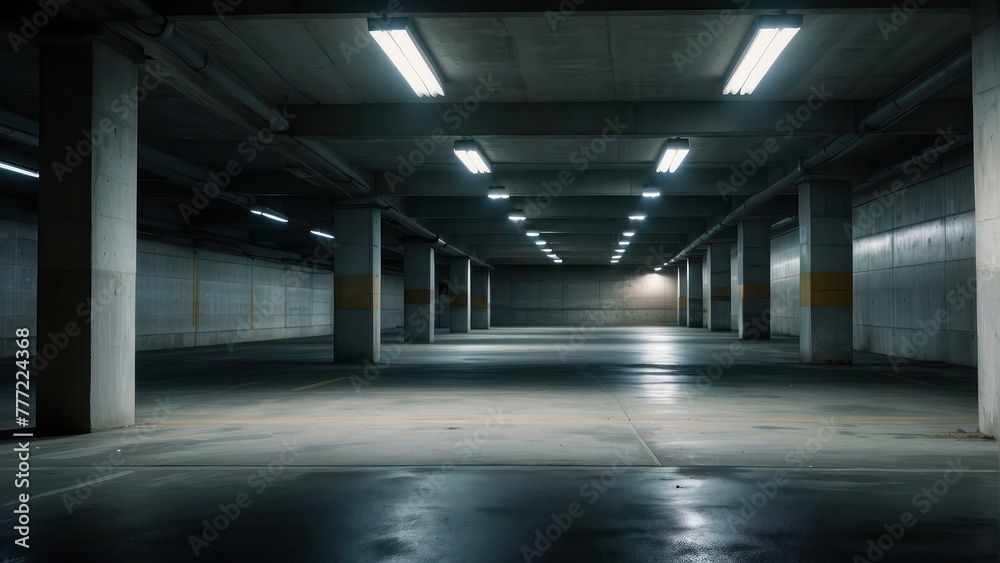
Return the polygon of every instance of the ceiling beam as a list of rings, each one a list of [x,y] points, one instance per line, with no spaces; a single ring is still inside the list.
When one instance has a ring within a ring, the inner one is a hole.
[[[447,136],[475,137],[480,139],[540,137],[581,139],[585,141],[614,138],[666,138],[676,136],[709,137],[827,136],[855,132],[859,116],[868,115],[878,104],[874,101],[830,100],[831,94],[817,85],[808,100],[786,102],[750,101],[737,98],[721,101],[522,103],[417,104],[293,105],[289,110],[298,116],[291,124],[290,134],[297,137],[358,140],[377,139],[413,140]],[[897,124],[892,131],[898,134],[931,133],[943,122],[970,121],[971,99],[943,99],[932,101],[924,111]]]
[[[670,11],[677,13],[709,14],[727,10],[743,13],[792,9],[799,13],[867,13],[890,12],[900,0],[802,0],[792,4],[786,0],[677,0],[668,4],[647,0],[484,0],[469,2],[457,0],[342,0],[335,2],[324,0],[253,0],[210,2],[203,0],[162,0],[161,11],[168,16],[191,19],[216,19],[221,16],[246,18],[319,16],[336,17],[367,17],[373,14],[397,13],[401,15],[420,16],[484,17],[493,15],[514,16],[545,16],[551,18],[568,17],[577,12],[598,15],[621,13],[633,14]],[[921,11],[936,12],[967,13],[970,9],[968,1],[954,0],[931,0],[921,5]]]

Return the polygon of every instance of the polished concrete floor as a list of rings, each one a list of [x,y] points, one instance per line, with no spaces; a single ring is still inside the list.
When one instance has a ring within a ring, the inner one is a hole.
[[[139,354],[136,426],[131,429],[32,441],[32,557],[6,540],[0,551],[6,561],[214,561],[830,561],[998,561],[998,454],[996,441],[977,439],[975,369],[914,362],[895,365],[884,358],[859,353],[852,367],[808,367],[797,364],[797,339],[741,344],[734,335],[671,327],[582,330],[567,328],[492,329],[467,335],[438,334],[435,345],[398,344],[398,334],[385,333],[382,365],[354,366],[332,364],[329,339],[311,339]],[[2,489],[0,528],[11,530],[15,505],[10,484]],[[5,455],[3,471],[14,473],[12,454]]]

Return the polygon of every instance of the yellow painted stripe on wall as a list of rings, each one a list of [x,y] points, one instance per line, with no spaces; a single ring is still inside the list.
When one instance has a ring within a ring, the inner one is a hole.
[[[770,299],[770,284],[744,284],[739,286],[741,299]]]
[[[342,274],[335,275],[334,286],[334,301],[336,310],[373,310],[379,308],[379,286],[377,277],[370,274]]]
[[[805,272],[800,275],[800,307],[853,307],[853,274],[849,272]]]
[[[404,304],[427,305],[431,304],[433,300],[432,297],[432,290],[428,289],[413,289],[404,291]]]

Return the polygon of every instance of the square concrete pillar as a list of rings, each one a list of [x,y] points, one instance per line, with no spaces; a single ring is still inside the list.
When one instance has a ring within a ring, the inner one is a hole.
[[[677,326],[687,326],[687,305],[688,301],[687,278],[687,270],[686,265],[681,265],[677,267],[677,303],[678,317]]]
[[[850,237],[852,218],[852,195],[850,182],[822,180],[806,182],[799,186],[800,259],[800,359],[803,363],[820,364],[850,364],[853,360],[853,242]]]
[[[688,297],[687,302],[687,326],[693,328],[704,328],[703,297],[703,263],[701,257],[689,257],[686,264]]]
[[[473,269],[471,272],[471,325],[472,329],[490,329],[490,270],[484,269]]]
[[[749,220],[738,223],[738,285],[739,291],[738,300],[739,338],[749,340],[770,339],[770,248],[771,220]]]
[[[135,310],[137,162],[137,111],[114,111],[119,98],[132,94],[137,83],[137,70],[132,59],[101,43],[86,41],[63,41],[40,44],[40,162],[38,229],[38,270],[37,341],[39,358],[37,408],[38,429],[48,434],[83,433],[133,425],[135,421]]]
[[[450,292],[450,333],[469,333],[471,326],[470,291],[471,262],[468,257],[455,257],[450,260],[449,288]]]
[[[435,249],[430,243],[407,243],[403,245],[404,251],[404,337],[408,342],[421,343],[430,343],[434,342],[436,284],[435,279]]]
[[[334,252],[334,358],[337,363],[363,363],[367,361],[378,363],[380,355],[380,326],[381,322],[380,301],[381,271],[381,217],[379,209],[339,209],[334,212],[336,245]]]
[[[974,157],[976,239],[977,308],[979,407],[979,431],[1000,438],[1000,325],[1000,187],[1000,68],[1000,0],[974,0],[972,19]]]
[[[708,328],[712,331],[730,331],[732,322],[731,285],[731,243],[716,243],[708,245],[708,252],[707,263],[709,275]]]

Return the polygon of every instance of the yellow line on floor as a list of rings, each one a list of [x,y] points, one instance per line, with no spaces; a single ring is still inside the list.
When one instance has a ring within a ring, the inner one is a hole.
[[[292,389],[295,391],[300,391],[309,390],[329,384],[343,380],[348,379],[347,377],[340,377],[304,386]]]

